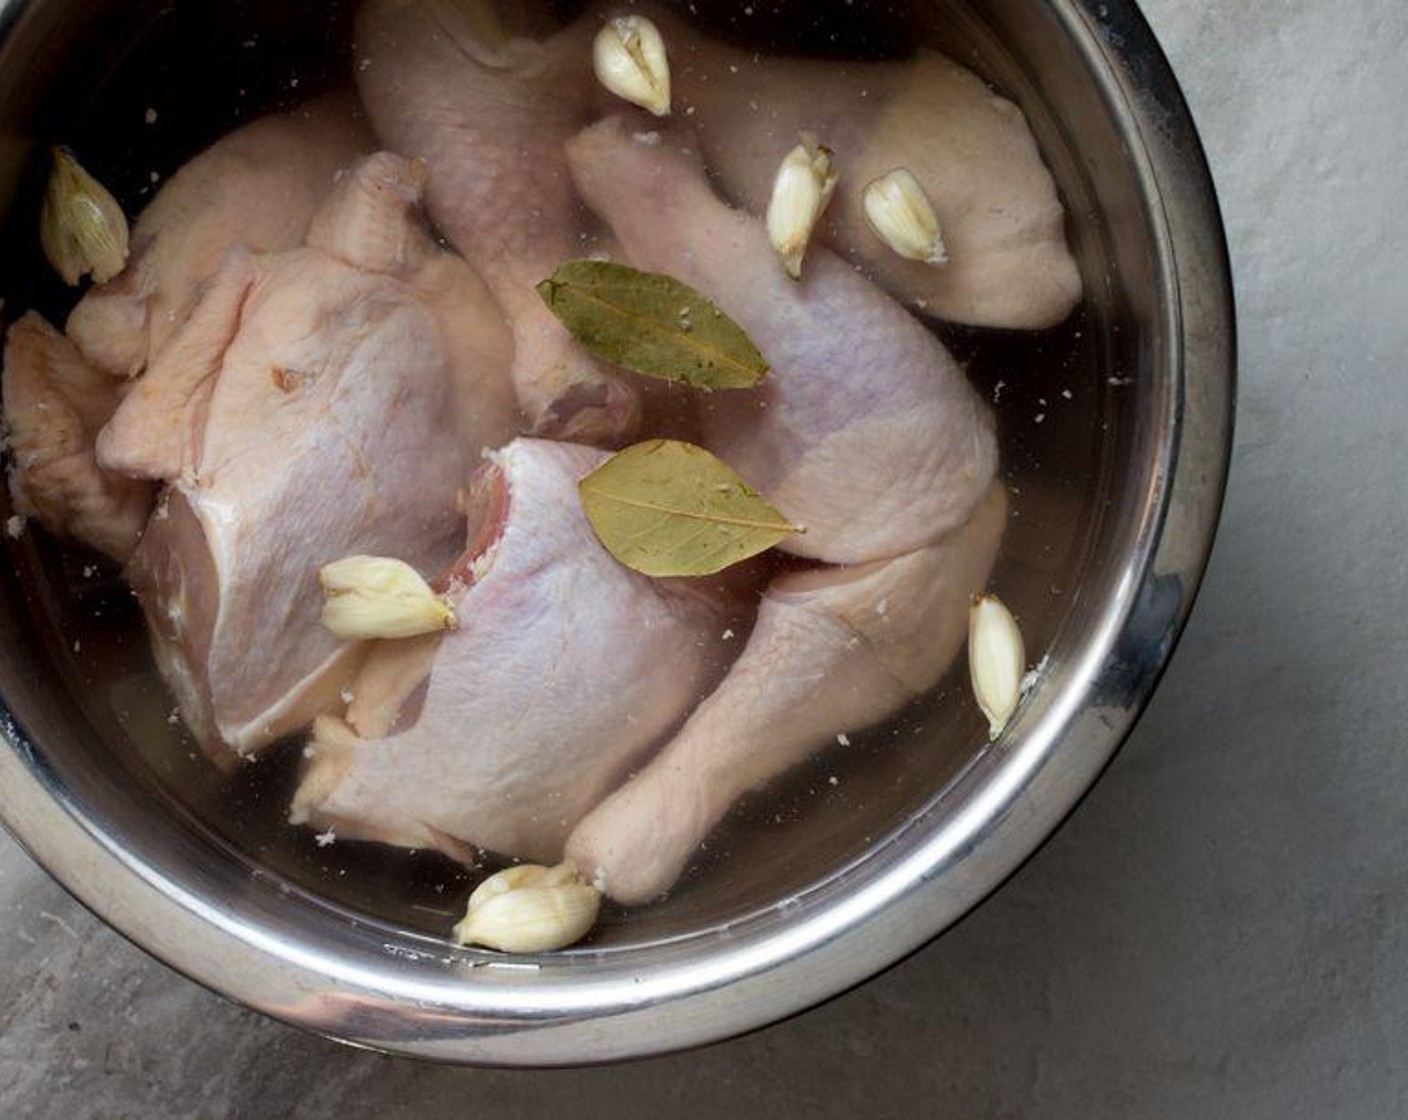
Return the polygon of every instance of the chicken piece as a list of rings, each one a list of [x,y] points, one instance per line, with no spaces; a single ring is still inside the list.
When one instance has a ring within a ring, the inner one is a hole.
[[[316,571],[331,560],[360,553],[392,555],[431,575],[450,563],[460,546],[459,494],[482,447],[502,444],[516,429],[507,374],[508,343],[498,307],[465,264],[424,243],[413,211],[418,170],[409,161],[375,155],[362,163],[314,221],[310,238],[324,245],[255,257],[236,249],[182,329],[124,401],[98,442],[104,465],[172,483],[129,568],[129,576],[146,610],[159,662],[193,731],[208,748],[252,752],[305,723],[335,700],[363,650],[340,643],[317,623],[322,599]],[[437,276],[466,301],[449,310],[426,285]],[[469,353],[456,350],[458,337],[476,332],[481,339]],[[368,268],[400,269],[406,279]]]
[[[983,586],[1001,535],[1006,500],[994,482],[996,447],[988,412],[938,341],[854,269],[820,247],[798,284],[779,269],[760,222],[725,207],[714,195],[692,155],[693,144],[671,135],[655,146],[638,144],[618,118],[586,129],[569,144],[569,161],[582,196],[609,225],[635,265],[674,273],[711,296],[746,329],[773,366],[759,391],[711,394],[702,410],[706,443],[808,531],[779,546],[796,554],[847,567],[780,576],[770,587],[745,651],[719,687],[651,766],[585,820],[568,840],[567,855],[603,877],[608,894],[626,903],[644,902],[668,888],[695,847],[738,794],[776,774],[838,733],[877,722],[938,680],[963,642],[968,598]]]
[[[879,722],[937,683],[965,643],[970,596],[982,590],[999,546],[1006,515],[1006,492],[995,482],[969,522],[936,543],[898,558],[850,568],[828,568],[781,576],[768,590],[744,652],[721,683],[662,752],[578,825],[566,845],[566,857],[599,877],[608,895],[627,906],[647,902],[670,889],[703,839],[738,797],[761,785],[842,734]]]
[[[1065,318],[1080,299],[1082,286],[1077,266],[1066,245],[1063,207],[1021,109],[986,86],[975,74],[934,51],[922,50],[906,61],[866,63],[767,58],[714,41],[664,11],[651,10],[669,45],[674,100],[696,130],[709,169],[736,204],[753,213],[764,212],[779,163],[805,129],[834,151],[840,179],[817,236],[864,267],[891,294],[925,314],[975,326],[1028,329],[1050,327]],[[949,262],[938,266],[904,259],[885,246],[867,226],[861,196],[866,184],[898,166],[911,170],[935,207]]]
[[[376,132],[389,148],[427,162],[426,206],[432,218],[490,284],[513,325],[515,348],[513,378],[531,430],[538,434],[602,444],[617,444],[634,430],[640,408],[633,387],[592,359],[551,315],[533,288],[566,260],[583,255],[581,215],[562,153],[562,143],[590,118],[590,28],[583,22],[543,43],[524,38],[499,39],[484,20],[489,5],[458,0],[367,0],[359,14],[356,37],[359,88]]]
[[[96,434],[118,405],[120,384],[93,368],[69,341],[33,311],[19,318],[8,331],[3,362],[3,399],[12,461],[8,482],[16,514],[36,517],[49,531],[73,537],[123,562],[132,553],[150,509],[154,488],[148,483],[126,478],[100,468],[93,452]]]
[[[254,252],[278,252],[301,245],[311,219],[338,175],[371,147],[370,137],[350,94],[324,96],[285,114],[263,118],[234,131],[182,166],[154,197],[135,223],[128,266],[118,277],[89,291],[68,317],[66,332],[95,367],[116,376],[133,376],[143,371],[189,314],[205,282],[217,272],[231,247],[240,245]]]
[[[990,414],[941,343],[927,329],[849,265],[820,246],[812,251],[802,282],[792,281],[778,265],[761,223],[724,205],[714,194],[692,154],[694,144],[671,133],[654,146],[636,142],[622,118],[611,118],[584,131],[568,145],[572,169],[584,198],[610,226],[634,266],[673,274],[712,298],[745,329],[772,366],[759,391],[712,393],[700,403],[706,444],[807,532],[784,541],[783,550],[831,563],[859,563],[898,555],[934,541],[945,531],[965,522],[993,476],[997,454]]]
[[[455,605],[460,627],[444,636],[408,643],[382,643],[353,689],[352,725],[329,717],[319,720],[312,753],[293,803],[291,820],[334,828],[339,836],[443,851],[462,859],[466,844],[531,860],[556,860],[571,827],[621,781],[626,769],[683,715],[718,676],[725,606],[693,581],[654,581],[623,568],[598,545],[580,509],[576,483],[605,457],[593,448],[520,438],[492,457],[470,500],[470,545],[454,566],[454,577],[465,585]],[[370,689],[384,694],[367,705]]]

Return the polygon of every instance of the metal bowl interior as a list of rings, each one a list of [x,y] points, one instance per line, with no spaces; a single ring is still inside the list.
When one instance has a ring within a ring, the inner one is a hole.
[[[960,665],[922,702],[740,804],[667,900],[632,913],[612,911],[587,945],[548,957],[516,960],[450,946],[444,934],[464,903],[465,873],[439,858],[341,843],[322,849],[283,822],[295,751],[224,778],[195,755],[152,668],[138,616],[115,570],[39,532],[8,540],[0,575],[0,691],[7,711],[0,750],[0,817],[30,851],[85,903],[147,950],[201,982],[276,1017],[360,1044],[448,1060],[518,1064],[600,1061],[698,1044],[778,1019],[862,980],[928,940],[990,892],[1050,833],[1108,762],[1154,685],[1192,602],[1218,517],[1230,441],[1233,351],[1231,299],[1220,222],[1194,130],[1162,56],[1132,5],[1055,0],[939,1],[868,15],[845,5],[783,5],[779,24],[793,47],[875,55],[918,41],[944,48],[1022,104],[1061,188],[1086,286],[1085,304],[1064,326],[1034,335],[944,329],[975,382],[995,399],[1012,516],[993,584],[1019,615],[1040,677],[1002,741],[989,746]],[[31,304],[61,315],[65,296],[44,270],[32,237],[45,145],[72,141],[134,209],[158,179],[235,122],[341,80],[347,68],[348,5],[173,6],[157,3],[0,2],[0,207],[7,213],[0,256],[6,315]]]

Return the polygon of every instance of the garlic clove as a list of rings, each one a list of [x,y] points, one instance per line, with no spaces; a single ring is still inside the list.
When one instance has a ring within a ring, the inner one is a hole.
[[[437,595],[413,568],[401,561],[385,557],[353,556],[328,564],[318,574],[326,595],[321,622],[338,637],[351,640],[408,638],[456,627],[456,617],[451,607]]]
[[[1018,706],[1025,669],[1025,654],[1022,636],[1013,615],[995,595],[974,597],[970,608],[969,625],[969,662],[972,687],[976,700],[989,721],[989,739],[996,740]]]
[[[596,76],[606,89],[627,101],[660,116],[669,115],[671,102],[670,73],[664,41],[656,25],[645,16],[627,15],[610,18],[596,36],[593,48],[593,59]]]
[[[455,942],[462,945],[479,945],[507,952],[525,953],[544,952],[563,948],[581,939],[591,929],[599,912],[601,895],[594,887],[580,882],[576,866],[568,861],[551,868],[538,865],[520,865],[502,870],[481,883],[469,897],[465,917],[452,929]]]
[[[770,242],[779,255],[788,274],[794,279],[800,279],[802,262],[814,227],[834,192],[837,180],[831,150],[820,145],[811,133],[804,132],[799,135],[799,143],[784,158],[778,169],[766,214],[766,226]]]
[[[78,163],[69,149],[60,147],[53,149],[53,165],[44,195],[40,220],[40,243],[49,262],[68,284],[77,285],[83,275],[91,273],[95,282],[102,283],[113,278],[125,267],[129,246],[129,229],[127,219],[113,195]]]
[[[885,244],[899,255],[908,259],[936,265],[947,263],[947,257],[937,217],[930,200],[913,174],[905,168],[896,168],[869,183],[864,189],[862,199],[864,212],[871,229]]]

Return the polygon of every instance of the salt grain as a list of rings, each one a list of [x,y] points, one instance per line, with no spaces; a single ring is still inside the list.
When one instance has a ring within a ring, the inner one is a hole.
[[[315,841],[319,848],[324,848],[330,846],[336,841],[336,835],[334,829],[330,826],[326,831],[315,836]]]
[[[838,733],[836,736],[836,740],[838,744],[844,747],[851,744],[849,737],[843,733]]]

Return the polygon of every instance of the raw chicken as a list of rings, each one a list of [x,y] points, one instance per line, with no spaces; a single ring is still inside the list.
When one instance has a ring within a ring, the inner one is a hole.
[[[906,61],[865,63],[768,58],[709,39],[666,12],[650,9],[668,42],[675,102],[697,133],[708,167],[734,202],[754,214],[765,210],[779,162],[806,129],[834,152],[840,181],[817,234],[861,265],[894,296],[924,314],[973,326],[1042,329],[1060,322],[1077,305],[1082,289],[1078,268],[1066,245],[1063,208],[1021,109],[988,88],[976,75],[938,53],[923,49]],[[911,170],[935,207],[949,260],[939,266],[903,259],[884,245],[867,226],[860,197],[868,182],[899,166]]]
[[[561,144],[590,118],[590,28],[583,22],[541,44],[526,38],[501,39],[484,20],[490,5],[456,0],[368,0],[360,11],[357,28],[358,82],[371,121],[385,145],[405,155],[425,160],[430,170],[425,197],[430,216],[488,281],[512,322],[516,349],[513,374],[522,407],[534,433],[601,444],[618,443],[635,428],[639,406],[633,387],[589,357],[547,310],[533,288],[567,259],[583,255],[581,222]]]
[[[467,265],[430,245],[414,211],[421,168],[385,153],[364,160],[313,221],[309,247],[257,257],[235,249],[190,317],[127,397],[98,441],[103,465],[171,484],[129,567],[129,577],[143,602],[160,664],[192,729],[206,746],[248,753],[305,724],[334,701],[363,649],[341,644],[317,624],[322,597],[316,571],[335,558],[361,553],[392,555],[431,575],[450,563],[460,546],[459,495],[483,446],[499,446],[516,429],[507,369],[509,344],[499,309]],[[465,336],[479,339],[473,350],[458,349]]]
[[[318,724],[312,756],[293,804],[292,820],[333,827],[339,836],[441,850],[463,859],[466,844],[527,859],[556,859],[572,826],[620,782],[627,767],[672,726],[717,676],[725,606],[692,581],[654,581],[622,567],[598,545],[579,507],[576,483],[605,457],[600,451],[576,445],[521,439],[494,455],[475,489],[468,548],[455,565],[455,576],[467,585],[455,604],[460,627],[441,638],[380,645],[353,689],[352,725],[326,716]],[[391,700],[367,703],[368,691],[392,692]]]
[[[939,342],[856,271],[823,249],[815,249],[800,284],[778,268],[760,222],[725,207],[712,192],[688,142],[670,134],[659,145],[641,145],[618,117],[588,128],[568,145],[576,185],[638,267],[669,271],[714,297],[745,329],[772,363],[766,391],[711,395],[702,413],[706,442],[808,531],[780,546],[800,555],[848,567],[781,576],[768,591],[755,629],[738,663],[657,760],[584,821],[568,841],[567,856],[601,877],[610,896],[627,903],[644,902],[670,887],[690,854],[737,794],[781,771],[838,732],[875,723],[936,682],[962,643],[969,597],[982,588],[1000,538],[1006,499],[993,482],[997,452],[987,411]]]
[[[311,219],[338,175],[371,147],[370,137],[350,94],[321,97],[286,114],[262,118],[228,135],[179,168],[140,215],[132,234],[130,263],[118,277],[89,291],[70,314],[65,330],[92,364],[114,376],[132,376],[141,372],[183,322],[200,296],[202,285],[217,272],[230,248],[239,244],[251,251],[276,252],[301,245]]]
[[[966,636],[970,597],[985,585],[1005,524],[1006,496],[1000,484],[994,484],[969,521],[939,542],[896,559],[848,568],[821,569],[780,577],[766,592],[755,627],[743,653],[719,688],[695,711],[679,734],[639,773],[577,825],[567,845],[566,856],[591,874],[599,872],[608,895],[627,905],[647,902],[670,888],[703,840],[737,797],[762,784],[845,733],[879,722],[937,683],[962,647]]]
[[[120,384],[92,367],[68,340],[33,311],[18,319],[8,331],[4,355],[3,398],[12,462],[8,482],[15,511],[19,516],[34,516],[50,531],[69,535],[123,562],[130,556],[148,516],[154,490],[150,483],[129,479],[99,467],[93,450],[96,434],[118,405]]]
[[[819,246],[812,251],[802,281],[792,281],[778,265],[760,222],[723,204],[707,182],[691,139],[669,132],[658,145],[637,142],[627,121],[617,116],[586,129],[568,145],[572,169],[582,196],[611,227],[633,266],[672,274],[712,298],[745,329],[772,366],[758,392],[712,392],[700,407],[706,444],[807,533],[788,538],[782,549],[831,563],[861,563],[910,552],[966,521],[996,471],[996,448],[990,414],[944,347],[926,328],[844,261]]]

